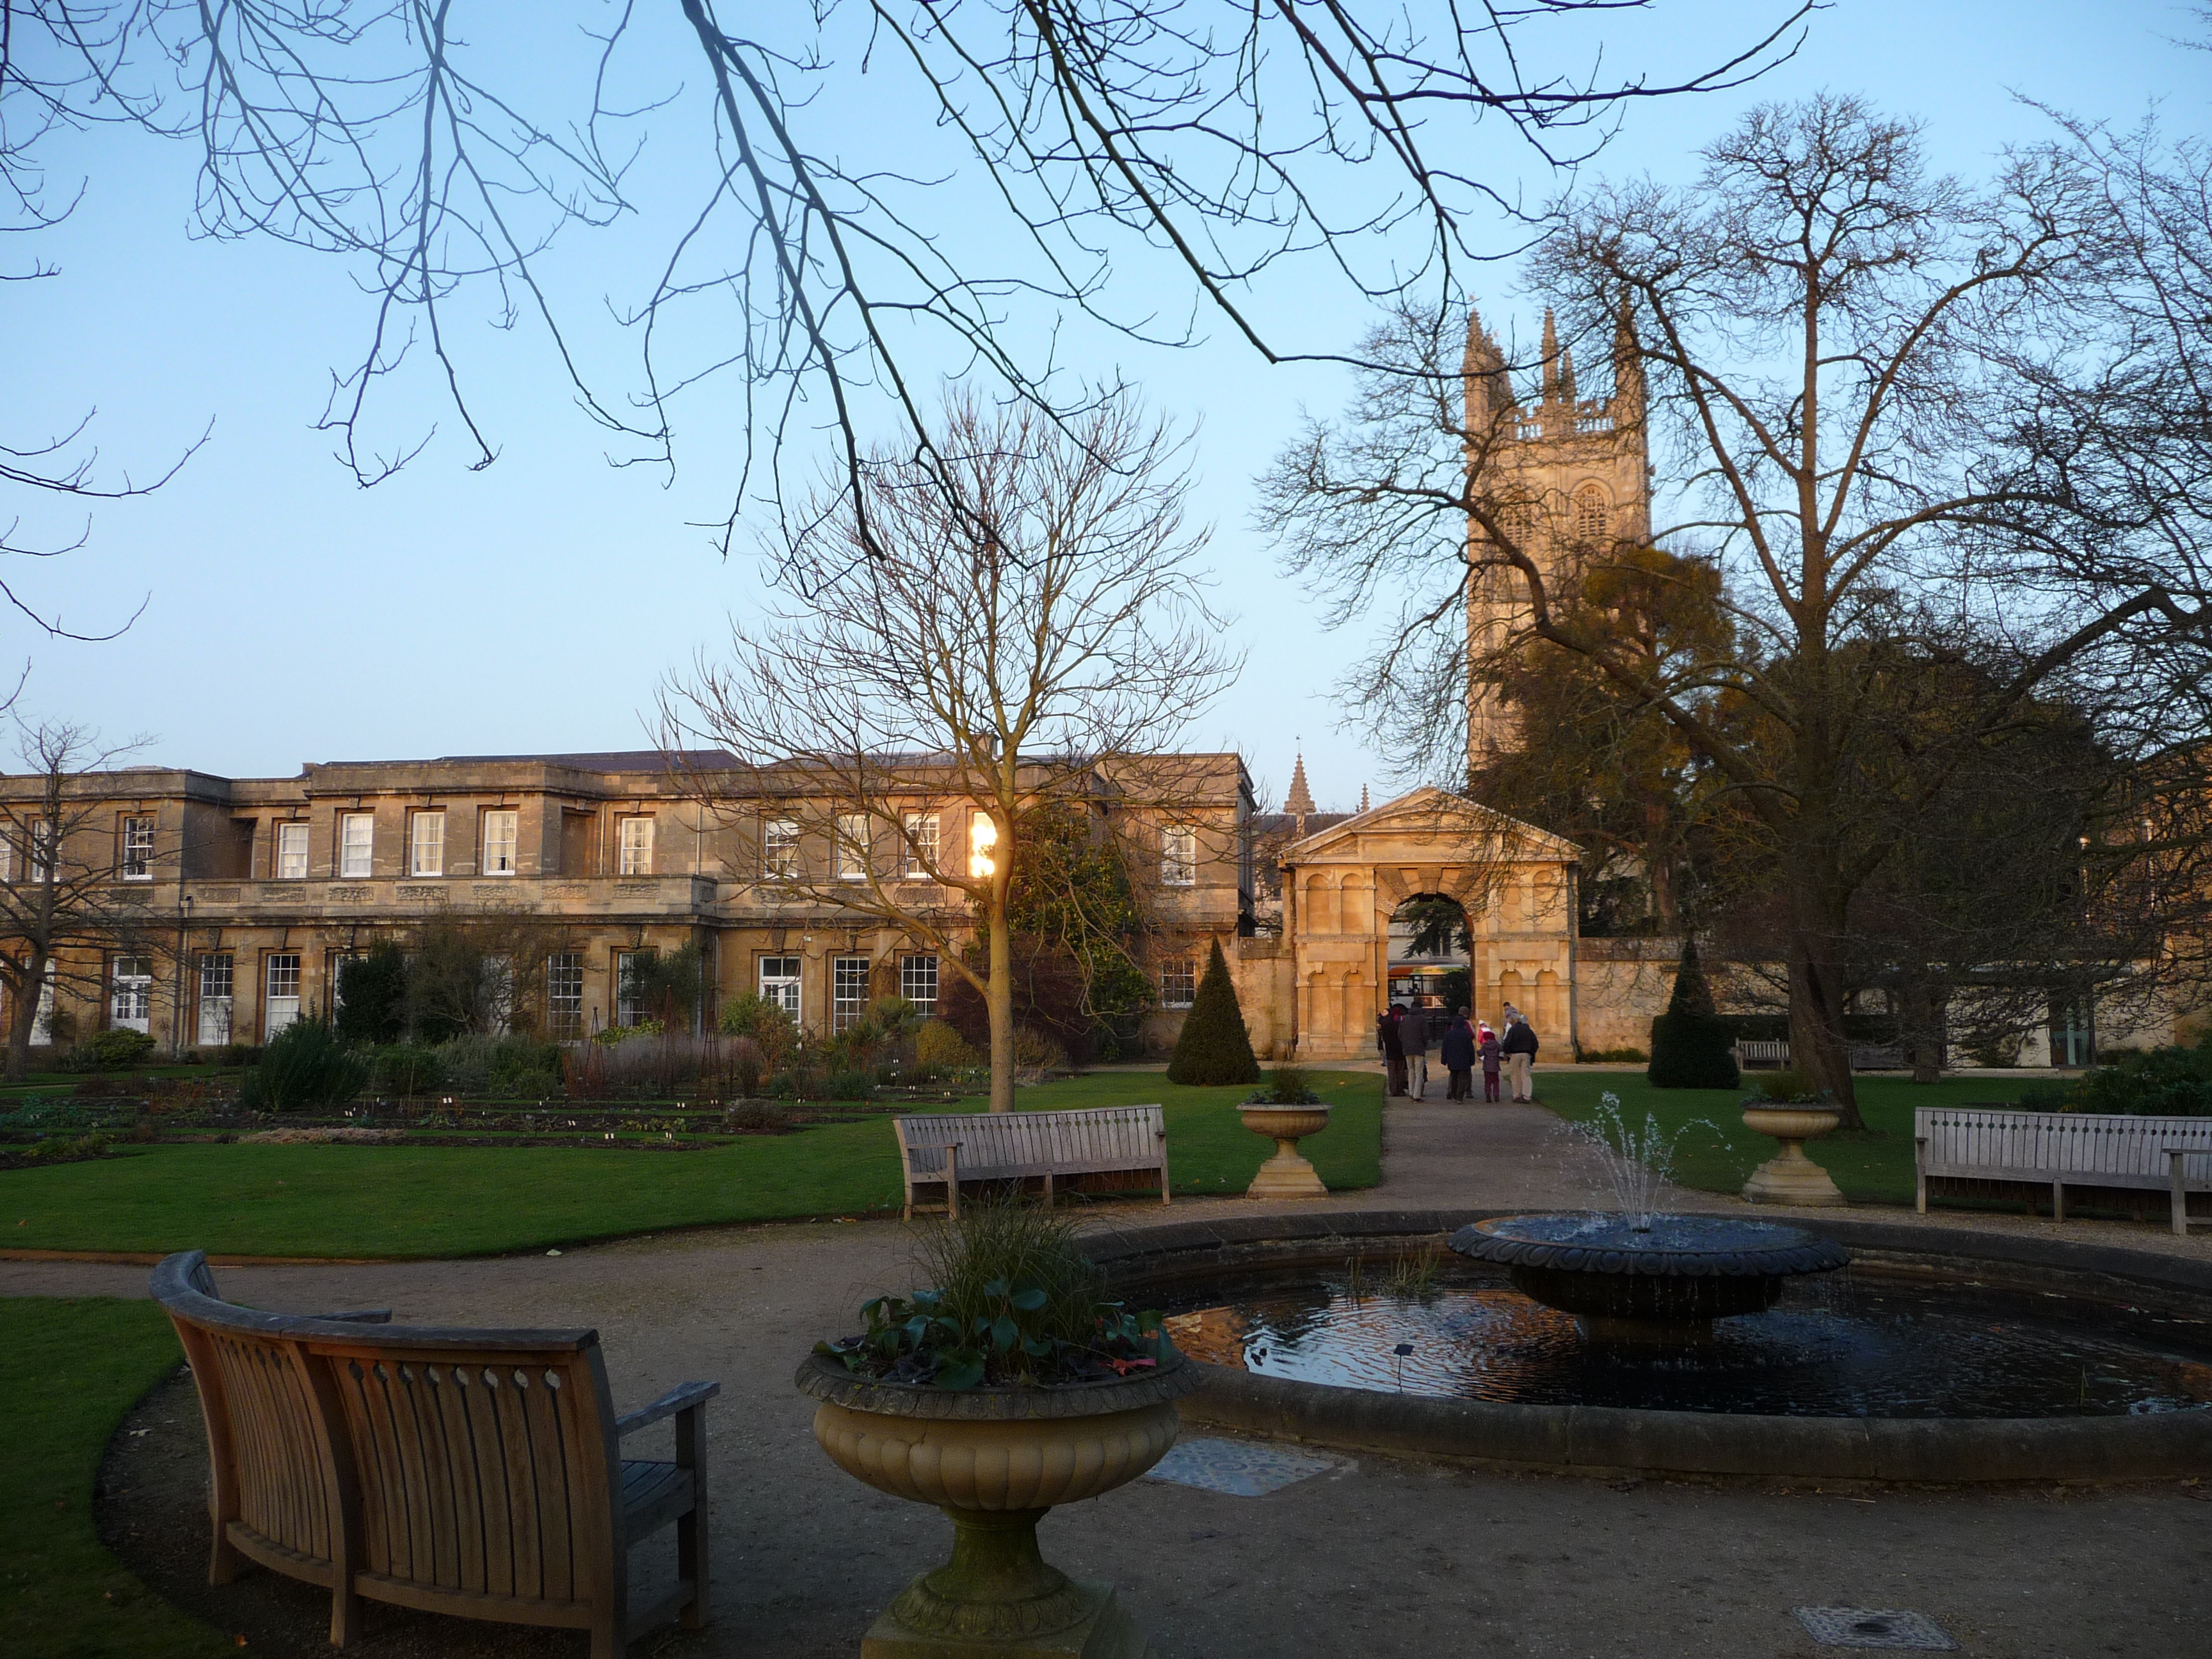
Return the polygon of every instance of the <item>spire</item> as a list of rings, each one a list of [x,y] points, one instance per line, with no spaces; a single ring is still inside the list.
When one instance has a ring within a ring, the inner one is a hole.
[[[1359,811],[1364,814],[1370,810],[1369,789],[1364,783],[1360,800]]]
[[[1296,760],[1292,779],[1284,803],[1285,810],[1302,820],[1317,810],[1310,792],[1304,769],[1301,753]]]
[[[1505,378],[1504,356],[1483,325],[1475,309],[1470,306],[1462,370],[1465,393],[1467,428],[1471,441],[1486,433],[1493,419],[1515,402]]]
[[[1577,401],[1575,374],[1571,349],[1563,349],[1559,356],[1559,381],[1561,400],[1571,405]]]
[[[1644,392],[1640,349],[1635,331],[1632,303],[1625,295],[1618,310],[1612,348],[1616,420],[1640,419]]]
[[[1541,350],[1541,381],[1542,400],[1547,405],[1559,400],[1559,349],[1553,310],[1547,307],[1544,315]]]

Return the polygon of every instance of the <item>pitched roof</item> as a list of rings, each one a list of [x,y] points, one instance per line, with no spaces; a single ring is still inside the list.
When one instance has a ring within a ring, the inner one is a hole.
[[[1521,842],[1538,854],[1565,859],[1578,858],[1581,849],[1562,837],[1477,803],[1428,785],[1361,812],[1344,817],[1325,828],[1311,829],[1306,837],[1285,850],[1286,859],[1323,854],[1364,834],[1414,825],[1441,835],[1455,827],[1462,833],[1484,833]]]

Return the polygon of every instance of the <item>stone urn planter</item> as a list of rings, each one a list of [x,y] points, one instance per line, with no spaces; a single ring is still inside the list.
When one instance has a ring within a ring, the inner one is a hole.
[[[1330,1109],[1326,1103],[1288,1104],[1247,1102],[1238,1107],[1241,1121],[1247,1129],[1275,1140],[1277,1152],[1263,1163],[1246,1194],[1255,1199],[1325,1198],[1328,1191],[1308,1159],[1297,1150],[1300,1139],[1320,1133],[1328,1127]]]
[[[797,1387],[818,1402],[812,1426],[817,1440],[838,1468],[883,1492],[942,1508],[956,1528],[951,1561],[914,1579],[876,1621],[861,1644],[862,1659],[1143,1659],[1148,1643],[1109,1583],[1073,1580],[1041,1559],[1036,1523],[1053,1507],[1097,1496],[1145,1474],[1175,1443],[1181,1425],[1174,1401],[1200,1386],[1200,1370],[1169,1348],[1166,1364],[1117,1379],[1061,1387],[986,1387],[960,1390],[866,1379],[827,1355],[812,1355],[799,1368]]]
[[[1802,1206],[1842,1206],[1847,1202],[1826,1170],[1805,1155],[1803,1141],[1827,1133],[1841,1121],[1838,1112],[1815,1104],[1760,1102],[1745,1107],[1741,1121],[1753,1131],[1776,1138],[1781,1144],[1781,1152],[1755,1170],[1742,1189],[1742,1196],[1750,1202]]]

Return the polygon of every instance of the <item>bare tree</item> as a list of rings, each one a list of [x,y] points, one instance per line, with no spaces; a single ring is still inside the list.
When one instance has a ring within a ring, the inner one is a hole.
[[[1335,339],[1276,337],[1253,298],[1279,267],[1316,264],[1361,298],[1452,288],[1493,224],[1522,216],[1516,187],[1460,160],[1499,125],[1542,167],[1587,158],[1631,100],[1734,86],[1794,52],[1812,0],[1779,0],[1713,64],[1611,76],[1583,27],[1610,20],[1624,0],[1547,0],[1467,15],[1454,7],[1249,6],[1013,0],[757,8],[732,19],[712,0],[582,9],[567,28],[544,7],[464,27],[449,0],[345,0],[304,8],[253,0],[0,0],[0,165],[20,199],[35,202],[54,135],[105,119],[199,147],[198,227],[214,236],[269,236],[346,259],[367,290],[373,314],[362,349],[335,380],[325,417],[344,462],[364,483],[389,476],[428,441],[415,426],[379,438],[376,397],[418,350],[477,466],[497,454],[466,390],[459,296],[487,289],[498,323],[533,319],[619,460],[673,461],[678,393],[733,376],[751,438],[729,497],[734,519],[757,455],[781,483],[787,444],[808,466],[821,422],[847,463],[847,510],[864,514],[860,434],[890,414],[927,455],[926,385],[954,365],[1053,418],[1076,418],[1091,394],[1054,374],[1053,334],[1066,313],[1147,339],[1186,342],[1209,313],[1272,360],[1341,352]],[[698,191],[638,289],[614,302],[641,344],[641,371],[627,387],[603,391],[545,250],[565,229],[637,223],[629,174],[643,143],[675,130],[686,163],[653,169]],[[981,211],[945,223],[942,187],[966,176]]]
[[[1856,1121],[1843,1026],[1852,898],[1892,854],[1899,823],[1934,808],[1951,775],[2059,688],[2111,709],[2124,688],[2202,685],[2207,637],[2203,567],[2158,541],[2187,517],[2172,499],[2098,477],[2089,462],[2122,451],[2083,423],[2046,421],[2061,386],[2098,407],[2136,346],[2108,314],[2113,264],[2125,243],[2112,206],[2075,157],[2049,147],[2014,156],[1985,190],[1927,172],[1914,129],[1850,99],[1823,96],[1795,107],[1761,107],[1706,152],[1704,175],[1689,189],[1605,185],[1565,202],[1532,264],[1531,283],[1564,304],[1568,339],[1613,341],[1619,369],[1648,383],[1653,434],[1670,466],[1681,514],[1657,537],[1720,561],[1736,625],[1721,649],[1695,649],[1656,667],[1567,599],[1588,567],[1562,559],[1504,454],[1514,399],[1480,395],[1503,365],[1447,360],[1441,320],[1400,331],[1420,348],[1342,434],[1318,428],[1271,480],[1276,522],[1297,564],[1334,580],[1347,607],[1395,579],[1419,585],[1431,617],[1454,616],[1484,583],[1510,586],[1512,623],[1475,647],[1509,658],[1534,639],[1576,654],[1666,720],[1771,837],[1785,903],[1791,1036],[1799,1060]],[[2007,641],[2014,671],[1902,746],[1881,682],[1899,659],[1875,642],[1920,641],[1919,658],[1942,662],[1979,631]],[[2203,744],[2201,723],[2168,738]]]
[[[1222,647],[1194,559],[1204,538],[1182,521],[1187,479],[1175,436],[1122,399],[1099,406],[1069,432],[1029,411],[992,411],[955,399],[933,429],[935,464],[889,445],[867,460],[863,507],[829,484],[815,526],[773,562],[786,601],[759,629],[738,629],[726,665],[707,662],[661,699],[665,746],[719,745],[748,769],[686,768],[691,790],[726,824],[763,836],[759,873],[793,898],[900,928],[984,996],[990,1015],[993,1110],[1012,1110],[1013,1036],[1010,887],[1027,826],[1038,813],[1092,809],[1103,792],[1119,806],[1170,815],[1188,803],[1192,762],[1159,755],[1239,665]],[[960,946],[980,936],[986,963],[971,967]]]
[[[127,880],[151,879],[151,848],[125,845],[116,822],[114,795],[100,776],[135,744],[107,749],[81,725],[50,720],[21,728],[21,755],[36,792],[33,799],[10,800],[10,814],[0,826],[0,981],[9,1008],[6,1077],[18,1081],[26,1073],[30,1042],[43,1011],[55,1009],[65,991],[79,1001],[96,1000],[106,988],[106,957],[120,947],[152,957],[162,950],[162,936]]]

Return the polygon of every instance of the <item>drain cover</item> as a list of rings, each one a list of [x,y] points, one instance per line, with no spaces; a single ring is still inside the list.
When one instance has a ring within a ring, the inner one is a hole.
[[[1299,1481],[1341,1467],[1341,1460],[1305,1455],[1249,1443],[1215,1439],[1179,1441],[1150,1473],[1148,1479],[1190,1486],[1240,1497],[1261,1497]]]
[[[1799,1607],[1793,1610],[1796,1617],[1816,1642],[1832,1646],[1864,1649],[1954,1650],[1958,1644],[1926,1615],[1912,1611],[1842,1607]]]

